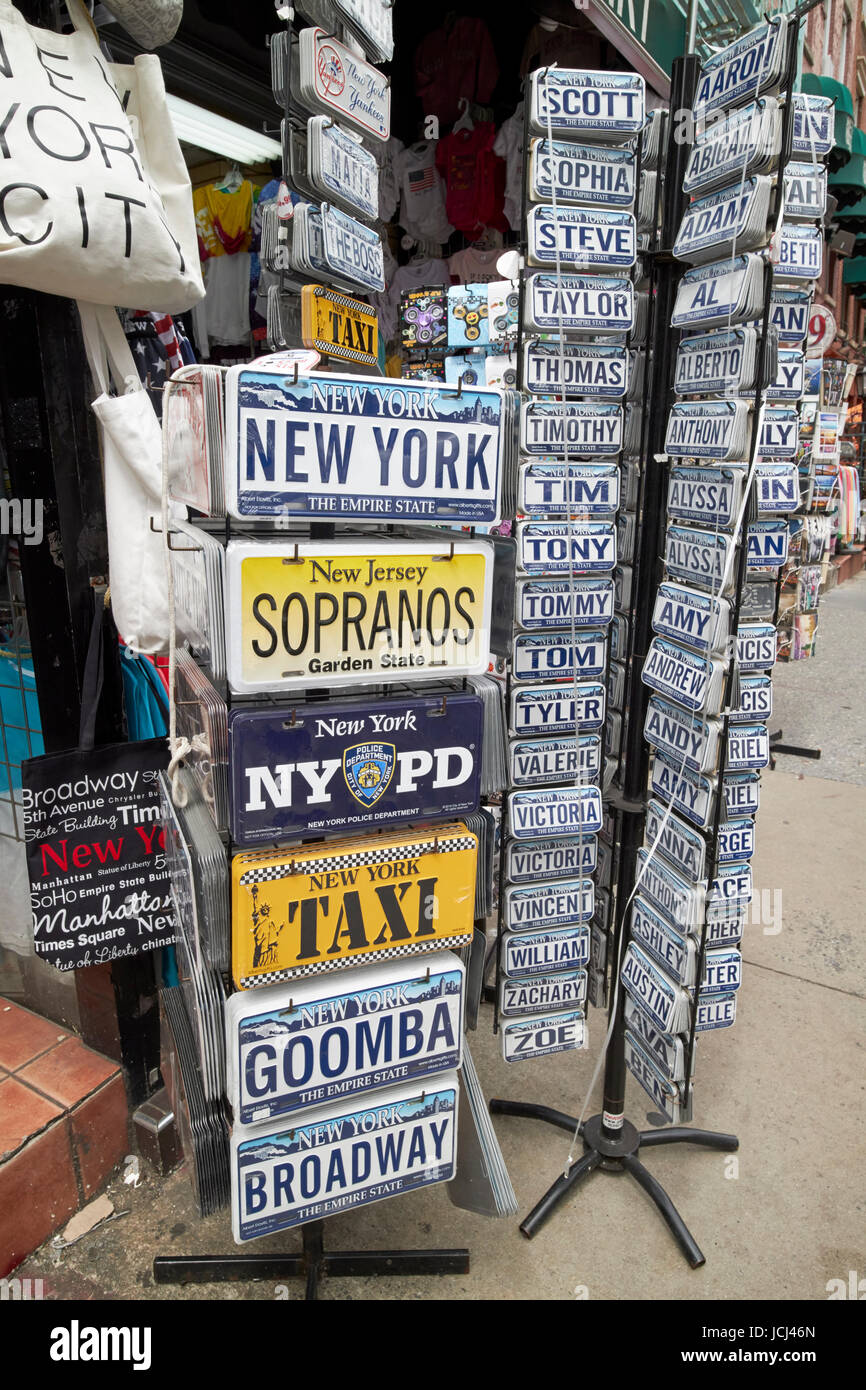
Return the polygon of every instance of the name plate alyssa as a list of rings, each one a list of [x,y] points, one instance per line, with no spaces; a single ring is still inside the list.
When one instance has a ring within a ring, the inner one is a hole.
[[[358,968],[350,974],[273,986],[261,991],[234,993],[226,1003],[226,1049],[229,1099],[237,1124],[254,1124],[347,1096],[357,1096],[379,1087],[412,1081],[460,1066],[462,1057],[464,966],[457,956],[445,952],[426,957],[424,972],[413,960]]]
[[[587,971],[580,969],[520,980],[512,980],[505,976],[500,979],[500,1011],[503,1016],[510,1017],[525,1016],[547,1011],[568,1009],[585,1003],[587,990]]]
[[[552,633],[548,635],[515,634],[512,652],[512,678],[516,681],[528,681],[546,679],[562,679],[575,676],[598,677],[605,672],[607,661],[607,646],[604,630],[588,629],[581,631]]]
[[[339,842],[239,854],[232,859],[232,973],[237,988],[246,989],[359,964],[471,943],[472,937],[478,839],[460,822],[428,831],[386,832],[377,837],[361,836]]]
[[[644,726],[644,736],[651,746],[669,755],[678,766],[700,773],[713,770],[716,766],[721,725],[717,719],[700,719],[674,702],[654,695],[648,703]]]
[[[251,1130],[236,1128],[231,1143],[232,1228],[237,1243],[290,1228],[454,1177],[459,1084],[456,1072],[445,1072],[425,1091],[415,1083],[383,1090],[361,1111],[345,1100],[308,1111],[285,1132],[266,1124]]]
[[[515,622],[517,626],[531,631],[552,630],[610,624],[614,615],[614,585],[612,580],[577,577],[572,580],[518,579],[515,604]]]
[[[517,523],[518,567],[528,574],[555,574],[564,572],[570,574],[576,571],[609,572],[616,566],[616,528],[613,523],[603,522],[545,523],[530,521]]]
[[[620,474],[616,464],[528,460],[521,465],[519,483],[519,509],[532,517],[560,516],[578,513],[593,517],[606,517],[614,515],[618,508],[620,497]]]
[[[606,211],[566,206],[532,205],[527,214],[527,255],[530,264],[541,268],[559,265],[572,269],[630,270],[636,262],[637,236],[634,216],[630,212]]]
[[[636,188],[635,160],[631,150],[553,140],[552,144],[545,138],[535,138],[530,141],[529,162],[529,199],[534,202],[548,202],[555,196],[557,205],[572,204],[627,209],[633,208]]]
[[[594,883],[591,878],[552,881],[542,885],[524,886],[510,886],[506,888],[504,919],[506,927],[512,931],[546,930],[592,920],[595,907]]]
[[[669,524],[665,539],[664,560],[669,576],[717,595],[721,592],[727,597],[731,594],[734,583],[733,567],[730,561],[733,543],[731,535]]]
[[[508,933],[503,936],[501,946],[503,971],[510,979],[518,979],[539,975],[544,976],[559,969],[570,970],[586,966],[589,960],[590,936],[588,926],[574,925],[557,929],[526,933]]]
[[[578,396],[612,400],[625,398],[629,384],[629,356],[625,346],[610,344],[573,344],[542,342],[532,339],[524,345],[524,384],[526,389],[536,395]]]
[[[727,645],[731,607],[728,601],[683,585],[664,582],[659,586],[653,612],[652,627],[654,632],[673,639],[704,653],[721,654]]]
[[[269,541],[229,541],[226,553],[227,661],[229,682],[234,693],[249,694],[322,684],[339,687],[365,678],[374,683],[434,679],[454,673],[479,675],[488,669],[492,590],[493,552],[484,542],[459,540],[448,547],[395,539],[370,542],[359,540],[281,542]]]
[[[554,1055],[568,1050],[580,1050],[586,1047],[587,1041],[585,1014],[583,1008],[506,1025],[502,1027],[502,1057],[507,1062]]]
[[[570,274],[556,275],[537,273],[527,277],[524,312],[526,329],[545,332],[629,334],[634,326],[635,305],[633,284],[624,277],[585,276]]]
[[[746,465],[734,466],[697,466],[682,465],[671,468],[667,501],[668,515],[680,520],[697,522],[724,529],[731,527],[736,520],[746,483]]]
[[[585,780],[596,782],[601,770],[601,740],[597,734],[581,736],[577,741],[573,736],[556,739],[535,739],[514,741],[509,744],[510,781],[513,786],[547,785]]]
[[[645,685],[684,706],[687,710],[717,714],[721,701],[725,667],[723,663],[676,644],[663,637],[655,636],[652,641],[643,665],[642,680]]]
[[[519,790],[508,794],[508,819],[510,836],[517,840],[537,840],[560,839],[564,836],[596,835],[602,828],[602,805],[600,790],[596,786],[555,788],[548,790]]]
[[[598,841],[596,836],[584,835],[567,839],[542,841],[526,843],[510,840],[506,848],[506,880],[511,883],[531,883],[573,875],[591,874],[596,867],[598,856]]]
[[[603,683],[585,682],[574,685],[571,681],[540,686],[515,687],[511,694],[510,709],[510,727],[513,734],[573,732],[577,729],[587,731],[600,729],[604,725],[606,692]]]
[[[551,404],[536,402],[521,409],[520,432],[520,446],[524,453],[569,457],[612,456],[620,453],[623,446],[623,415],[621,406],[607,403],[561,403]]]
[[[281,709],[234,709],[229,716],[232,836],[237,845],[247,847],[312,833],[349,832],[405,820],[453,816],[477,810],[480,792],[480,754],[483,727],[482,700],[476,695],[457,693],[443,698],[428,696],[366,703],[348,700]]]
[[[542,68],[531,73],[529,119],[531,129],[545,136],[551,127],[554,134],[570,138],[587,136],[622,144],[642,131],[645,119],[645,85],[643,77],[632,73],[616,73],[554,68]]]
[[[294,378],[285,373],[242,367],[229,370],[226,387],[226,471],[228,512],[239,519],[292,515],[300,519],[348,517],[355,520],[456,521],[487,523],[498,519],[502,468],[503,398],[501,391],[465,389],[459,399],[433,382],[389,382],[380,377],[328,374]]]
[[[741,459],[747,447],[747,431],[750,406],[747,401],[724,400],[708,402],[676,402],[669,413],[665,449],[675,458],[709,458],[724,462]]]

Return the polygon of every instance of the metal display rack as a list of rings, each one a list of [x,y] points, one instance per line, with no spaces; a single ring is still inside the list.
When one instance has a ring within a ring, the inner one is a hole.
[[[594,1171],[631,1175],[653,1201],[692,1268],[705,1264],[704,1255],[668,1194],[638,1158],[640,1150],[674,1144],[687,1144],[729,1153],[739,1148],[737,1136],[678,1125],[641,1132],[625,1117],[625,990],[615,987],[628,935],[627,910],[636,882],[637,851],[643,839],[650,751],[643,738],[644,719],[650,693],[641,680],[642,665],[652,638],[652,609],[661,574],[669,462],[664,451],[667,416],[673,397],[674,361],[680,334],[669,327],[677,286],[684,270],[670,252],[687,200],[681,189],[692,143],[668,141],[661,246],[652,256],[654,320],[648,334],[651,350],[647,364],[647,381],[653,373],[646,427],[640,527],[635,554],[636,578],[627,692],[628,724],[623,734],[622,786],[609,797],[616,811],[621,840],[612,959],[612,1032],[605,1063],[602,1111],[579,1126],[577,1118],[538,1104],[498,1099],[490,1100],[491,1113],[539,1120],[583,1138],[584,1153],[541,1197],[519,1228],[531,1239],[580,1181]],[[793,136],[793,102],[801,21],[820,0],[804,0],[790,16],[782,89],[785,99],[779,167],[769,225],[775,226],[784,193],[784,174]],[[708,863],[713,866],[717,857],[731,700],[736,688],[736,645],[734,641],[724,679],[723,719],[715,812],[708,838]],[[750,457],[757,447],[767,363],[767,343],[773,268],[765,251],[763,314],[761,318]],[[670,112],[693,108],[701,65],[693,53],[673,63]],[[705,911],[700,938],[694,995],[684,1072],[684,1111],[690,1098],[699,986],[704,977],[708,925]],[[755,505],[752,491],[740,538],[735,596],[732,602],[731,633],[736,634],[748,561],[747,530]]]

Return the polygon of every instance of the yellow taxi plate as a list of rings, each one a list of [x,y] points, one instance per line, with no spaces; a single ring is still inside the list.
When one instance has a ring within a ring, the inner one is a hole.
[[[357,963],[364,964],[445,948],[457,949],[472,942],[478,840],[462,822],[452,822],[431,830],[351,837],[331,848],[324,844],[237,854],[232,861],[232,976],[237,987],[243,989],[319,974]]]
[[[378,358],[379,342],[377,314],[361,301],[323,286],[308,285],[301,290],[302,340],[305,345],[337,359],[359,363],[374,368],[380,366]]]
[[[242,694],[320,684],[339,686],[365,680],[377,684],[486,673],[488,667],[493,563],[493,549],[481,540],[418,541],[374,539],[367,541],[231,541],[226,552],[226,585],[228,625],[227,672],[232,691]]]

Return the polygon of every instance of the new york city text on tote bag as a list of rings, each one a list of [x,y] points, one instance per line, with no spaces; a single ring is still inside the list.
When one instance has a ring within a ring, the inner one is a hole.
[[[0,0],[0,281],[96,303],[179,312],[198,302],[203,296],[189,178],[170,120],[159,58],[142,54],[132,65],[107,63],[100,51],[95,30],[79,0],[66,0],[75,31],[67,36],[28,25],[9,0]]]

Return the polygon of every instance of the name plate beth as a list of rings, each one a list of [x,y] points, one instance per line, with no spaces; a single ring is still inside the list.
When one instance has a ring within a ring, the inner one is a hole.
[[[556,275],[537,273],[526,278],[525,327],[541,332],[596,333],[629,334],[634,326],[635,303],[632,282],[625,277],[585,276],[570,274]]]
[[[229,1100],[237,1123],[255,1124],[348,1096],[357,1096],[380,1087],[408,1082],[461,1066],[462,1050],[464,966],[451,952],[425,956],[425,970],[411,960],[359,968],[349,974],[275,986],[259,991],[234,993],[226,1003],[226,1047]]]
[[[478,809],[483,719],[481,697],[456,692],[443,698],[428,696],[367,703],[347,700],[279,709],[234,709],[229,716],[232,837],[237,845],[247,847],[308,834],[353,832],[406,820],[454,816]]]
[[[435,383],[389,381],[381,377],[321,375],[294,378],[288,374],[245,367],[229,370],[226,389],[226,473],[229,514],[241,519],[292,515],[300,519],[325,519],[493,522],[499,514],[503,396],[499,391],[466,388],[460,397]]]
[[[438,1182],[448,1181],[454,1176],[459,1082],[456,1072],[446,1072],[424,1090],[417,1083],[382,1090],[365,1109],[357,1109],[357,1102],[343,1101],[308,1111],[284,1131],[266,1124],[250,1132],[238,1127],[231,1140],[232,1225],[235,1242],[241,1243]]]
[[[602,829],[602,811],[601,794],[596,786],[518,791],[508,794],[508,816],[510,835],[517,840],[559,839],[564,836],[595,835]]]
[[[458,948],[472,941],[478,839],[463,825],[455,822],[430,831],[386,832],[377,837],[360,836],[334,844],[323,843],[286,850],[249,852],[235,855],[232,861],[232,973],[237,988],[243,989],[326,972],[356,963],[365,964],[446,947]]]
[[[823,231],[816,226],[796,223],[784,223],[778,240],[775,272],[780,279],[807,280],[817,280],[821,276],[823,264]]]
[[[554,574],[581,572],[609,572],[616,566],[616,527],[608,522],[545,523],[528,521],[517,523],[518,567],[528,574]]]
[[[612,580],[578,577],[574,581],[551,579],[518,579],[515,607],[515,623],[521,628],[531,631],[569,630],[573,627],[581,627],[610,624],[614,615],[614,585]]]
[[[567,839],[524,843],[510,840],[506,849],[506,880],[511,883],[531,883],[573,875],[592,873],[596,866],[598,857],[598,842],[596,836],[584,835]]]
[[[382,539],[373,544],[360,540],[281,542],[268,541],[229,541],[226,552],[227,663],[230,686],[235,693],[249,694],[317,685],[340,686],[366,679],[371,683],[436,679],[451,674],[481,674],[487,670],[492,590],[493,551],[480,540],[443,543]]]

